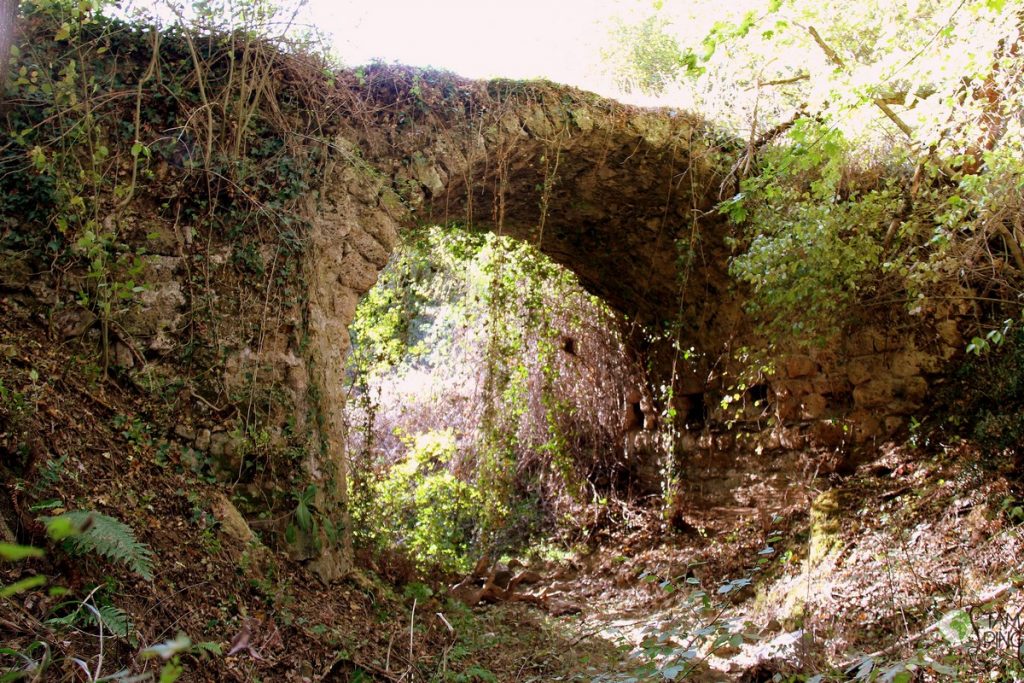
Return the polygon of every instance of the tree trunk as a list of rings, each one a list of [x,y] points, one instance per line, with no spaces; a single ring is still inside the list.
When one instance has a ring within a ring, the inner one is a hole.
[[[13,41],[14,23],[17,7],[17,0],[0,0],[0,109],[6,100],[5,93],[9,68],[10,49]]]

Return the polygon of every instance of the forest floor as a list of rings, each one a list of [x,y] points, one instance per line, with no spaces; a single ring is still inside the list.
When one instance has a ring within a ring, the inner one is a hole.
[[[977,452],[965,443],[928,457],[912,447],[888,445],[849,478],[817,482],[822,489],[806,491],[805,501],[777,510],[770,518],[717,508],[687,516],[694,529],[681,535],[655,516],[623,507],[612,532],[584,553],[547,570],[556,578],[533,589],[579,606],[580,614],[560,620],[573,648],[590,638],[593,649],[563,655],[561,676],[527,678],[504,667],[496,680],[768,680],[807,676],[894,680],[964,679],[1019,680],[1023,598],[1017,589],[1024,572],[1020,502],[1011,462],[983,464]]]
[[[530,589],[563,616],[522,601],[467,607],[445,596],[445,582],[418,579],[402,561],[362,553],[357,571],[340,584],[324,585],[303,565],[265,547],[225,509],[225,487],[191,465],[157,403],[133,389],[97,379],[97,368],[75,362],[76,348],[52,343],[45,323],[15,301],[0,298],[0,380],[4,389],[2,514],[17,541],[47,548],[47,557],[0,566],[2,585],[39,576],[63,591],[25,590],[0,603],[0,668],[24,673],[23,680],[95,680],[124,669],[155,672],[160,664],[139,657],[141,649],[185,633],[198,645],[183,656],[183,681],[534,681],[765,680],[848,669],[866,676],[869,667],[895,681],[906,671],[919,677],[1011,680],[1022,675],[1019,661],[1021,595],[1015,589],[1024,571],[1023,504],[1014,463],[984,459],[969,445],[887,446],[849,477],[813,480],[767,516],[738,507],[687,511],[683,532],[649,510],[613,501],[604,508],[602,525],[565,557],[525,560],[543,579]],[[38,517],[72,509],[99,511],[127,522],[153,551],[154,579],[149,581],[100,558],[74,556],[48,542]],[[87,605],[117,609],[130,621],[122,633],[101,632],[85,617]]]

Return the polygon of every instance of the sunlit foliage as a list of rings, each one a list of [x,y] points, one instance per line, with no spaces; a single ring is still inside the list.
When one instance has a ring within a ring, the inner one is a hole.
[[[579,286],[574,277],[523,242],[435,227],[411,237],[395,255],[376,286],[361,302],[352,330],[354,348],[350,358],[349,446],[353,464],[353,501],[359,521],[356,531],[367,542],[402,548],[423,564],[458,568],[483,553],[521,547],[529,538],[561,521],[561,512],[586,500],[595,486],[609,487],[620,445],[621,383],[635,371],[626,359],[613,314]],[[458,511],[446,507],[448,499],[464,501]],[[605,383],[605,391],[595,391],[595,380]]]
[[[670,79],[719,124],[732,128],[744,148],[721,194],[728,197],[719,207],[738,227],[732,273],[751,289],[751,310],[772,333],[804,343],[833,335],[853,304],[904,300],[910,313],[929,312],[945,300],[977,296],[1017,306],[1024,267],[1023,232],[1019,218],[1022,145],[1020,114],[1024,109],[1021,81],[1024,17],[1018,5],[1001,0],[837,3],[799,0],[763,0],[705,13],[716,20],[699,20],[708,3],[658,3],[640,24],[618,28],[618,72],[638,86],[661,90]],[[660,27],[656,37],[641,29],[652,24]]]

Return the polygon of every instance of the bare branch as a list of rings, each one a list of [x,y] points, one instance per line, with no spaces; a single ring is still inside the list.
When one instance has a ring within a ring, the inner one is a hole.
[[[788,78],[779,79],[768,81],[759,81],[754,85],[745,89],[750,90],[755,88],[773,86],[788,85],[810,79],[810,74],[805,72]]]
[[[900,118],[892,109],[885,99],[881,98],[873,98],[873,103],[909,138],[913,138],[913,129]],[[841,68],[846,68],[845,63],[836,51],[829,45],[825,42],[817,30],[812,26],[808,26],[807,29],[815,41],[831,62]]]

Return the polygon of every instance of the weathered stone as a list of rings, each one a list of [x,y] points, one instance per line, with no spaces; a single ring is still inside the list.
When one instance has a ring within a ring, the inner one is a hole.
[[[821,564],[829,554],[840,547],[842,541],[840,532],[843,526],[842,501],[838,492],[834,490],[822,492],[812,503],[810,513],[810,535],[808,555],[809,567],[814,568]]]
[[[658,147],[664,144],[669,138],[672,132],[669,120],[662,116],[650,115],[634,117],[630,123],[638,135],[648,144],[654,147]]]
[[[776,402],[776,412],[780,420],[786,422],[796,420],[800,418],[802,400],[798,397],[787,397]]]
[[[790,379],[794,379],[811,376],[818,372],[818,364],[808,356],[791,356],[785,360],[785,374]]]
[[[366,292],[376,284],[380,267],[369,261],[357,250],[351,250],[344,258],[341,264],[341,282],[350,288]]]
[[[889,414],[908,415],[919,410],[928,393],[928,383],[924,378],[917,376],[894,381],[892,393],[894,400],[888,407]]]
[[[874,413],[862,410],[858,410],[851,413],[848,417],[851,427],[851,432],[853,443],[862,444],[877,438],[881,435],[881,424],[878,418]]]
[[[212,492],[213,499],[211,508],[214,515],[220,524],[220,529],[225,535],[233,540],[243,544],[251,543],[257,540],[255,535],[244,518],[238,510],[222,492]]]
[[[50,286],[45,280],[39,279],[34,279],[27,284],[27,287],[37,301],[46,306],[55,306],[58,302],[58,296],[56,290]]]
[[[891,414],[908,414],[919,408],[928,392],[928,384],[923,377],[908,377],[873,380],[860,386],[853,390],[853,397],[858,409],[884,409]]]
[[[909,349],[897,352],[891,355],[889,365],[891,374],[896,377],[909,377],[920,374],[940,372],[943,362],[940,357],[917,349]]]
[[[863,327],[853,332],[846,340],[845,347],[848,356],[862,356],[898,350],[904,345],[904,338],[894,332],[887,330],[883,331],[872,327]]]
[[[211,430],[204,428],[199,430],[194,442],[195,448],[200,451],[206,451],[211,448],[212,435]]]
[[[801,419],[810,420],[821,418],[825,413],[827,408],[827,400],[820,394],[811,394],[802,398],[800,409]]]
[[[868,382],[873,379],[880,378],[887,374],[885,364],[885,360],[883,356],[874,355],[852,358],[847,365],[847,375],[850,381],[854,386],[861,385]]]
[[[29,288],[34,280],[32,269],[29,264],[29,260],[22,254],[12,251],[3,250],[0,254],[0,285],[9,289]]]
[[[892,402],[894,398],[897,384],[893,379],[875,379],[862,384],[856,387],[853,392],[855,404],[858,408],[866,409],[879,408]]]
[[[179,424],[174,427],[174,434],[185,441],[193,442],[197,439],[195,430],[188,426],[183,424]]]
[[[384,176],[368,165],[357,164],[343,166],[337,179],[340,186],[345,188],[348,194],[359,201],[362,206],[371,205],[379,195],[380,188],[385,185]]]
[[[438,170],[437,165],[432,163],[421,154],[415,154],[410,165],[410,170],[411,176],[421,183],[422,186],[429,192],[431,196],[438,196],[444,191],[445,183]]]
[[[182,259],[176,257],[158,256],[151,256],[146,259],[146,265],[141,281],[146,288],[138,295],[137,305],[129,307],[126,314],[118,321],[125,331],[134,338],[148,339],[148,348],[155,351],[164,352],[174,348],[177,331],[180,326],[184,306],[186,302],[181,281],[175,276]]]
[[[210,455],[216,457],[221,457],[225,455],[226,446],[230,438],[228,434],[224,432],[215,432],[210,435],[209,451]]]
[[[791,428],[778,429],[779,443],[782,448],[790,450],[798,450],[804,448],[806,444],[806,438],[799,429]]]
[[[76,305],[61,310],[53,315],[53,326],[64,339],[80,337],[99,320],[96,315],[89,310]]]
[[[894,416],[887,416],[884,421],[884,430],[885,434],[890,435],[898,431],[905,423],[904,419],[901,417],[893,415]]]
[[[169,223],[165,221],[150,221],[141,227],[144,236],[147,251],[151,254],[166,256],[178,256],[185,245],[185,234],[179,234],[180,226],[176,223]]]
[[[384,188],[379,199],[379,206],[387,215],[392,221],[403,221],[408,220],[409,210],[405,202],[400,195],[390,188]]]
[[[574,122],[581,132],[588,133],[592,131],[594,127],[594,119],[585,108],[574,108],[570,113]]]
[[[814,423],[810,428],[809,437],[813,444],[822,447],[834,448],[843,444],[847,437],[847,430],[843,424],[837,421],[822,420]]]
[[[843,394],[852,391],[852,385],[850,381],[844,377],[832,376],[823,376],[815,377],[812,381],[812,392],[828,396],[829,395]]]
[[[772,430],[768,430],[758,435],[757,442],[755,446],[755,452],[774,451],[781,448],[781,441],[778,428]]]
[[[798,398],[813,392],[813,385],[811,381],[804,379],[798,380],[784,380],[775,382],[771,384],[777,398],[783,400],[791,398]]]
[[[114,343],[113,348],[113,364],[116,366],[126,370],[134,367],[135,363],[135,356],[131,349],[124,343],[119,341]]]
[[[523,119],[523,124],[528,132],[533,136],[539,138],[547,138],[556,133],[556,131],[544,108],[540,106],[535,106],[530,108]]]
[[[692,453],[700,448],[699,442],[699,438],[691,432],[688,431],[683,433],[680,439],[680,448],[685,453]]]

